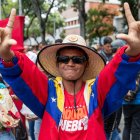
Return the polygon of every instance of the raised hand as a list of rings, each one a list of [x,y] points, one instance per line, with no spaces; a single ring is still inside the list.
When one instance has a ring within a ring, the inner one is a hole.
[[[11,38],[12,34],[12,31],[14,24],[16,13],[16,9],[12,9],[11,12],[7,25],[5,28],[0,28],[0,57],[1,57],[5,60],[7,61],[11,59],[12,58],[14,54],[13,53],[10,49],[11,45],[15,45],[17,42],[13,39]]]
[[[128,24],[129,29],[128,31],[128,35],[124,34],[121,34],[117,35],[117,38],[120,38],[124,40],[128,43],[129,47],[127,48],[125,52],[127,55],[134,56],[138,55],[140,52],[140,21],[135,21],[134,17],[133,17],[128,3],[124,3],[124,6],[125,14]]]

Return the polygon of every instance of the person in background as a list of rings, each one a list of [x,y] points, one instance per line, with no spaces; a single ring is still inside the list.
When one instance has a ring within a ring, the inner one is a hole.
[[[43,43],[43,42],[39,44],[38,47],[38,52],[37,53],[46,46],[46,43]]]
[[[124,99],[123,106],[124,122],[124,126],[123,135],[122,139],[125,140],[139,140],[140,138],[140,72],[139,72],[136,79],[136,86],[135,90],[130,90],[127,94]]]
[[[28,136],[26,124],[26,118],[25,117],[21,112],[22,107],[23,103],[14,93],[11,87],[8,85],[8,87],[10,95],[11,96],[14,103],[20,115],[20,121],[17,127],[13,130],[16,140],[27,140]]]
[[[104,59],[107,65],[111,59],[114,57],[112,57],[113,51],[112,53],[112,48],[111,44],[113,40],[112,39],[112,38],[107,36],[103,38],[103,43],[102,48],[99,52]],[[110,115],[106,118],[105,118],[104,122],[104,126],[106,134],[107,140],[109,140],[111,136],[112,139],[112,133],[114,130],[114,124],[116,113],[113,113]]]
[[[113,113],[106,118],[105,118],[104,122],[104,126],[106,134],[107,140],[111,140],[109,139],[115,140],[116,136],[116,134],[114,137],[113,132],[117,130],[115,130],[116,128],[116,123],[115,125],[116,121],[116,112],[115,112]],[[99,51],[99,52],[104,59],[107,65],[109,62],[113,58],[112,54],[113,55],[112,47],[111,44],[113,40],[111,39],[113,38],[106,36],[108,37],[104,37],[103,41],[103,45],[101,51]],[[117,138],[117,140],[121,140],[119,139]]]
[[[113,51],[112,53],[112,48],[111,44],[113,40],[112,39],[111,37],[106,36],[105,38],[104,36],[102,48],[99,52],[106,62],[107,63],[112,59],[112,55]]]
[[[62,43],[64,41],[61,39],[57,39],[56,38],[55,43]]]
[[[126,45],[126,42],[124,40],[118,39],[114,39],[116,40],[112,41],[111,45],[112,47],[113,55],[116,53],[119,48]]]
[[[121,140],[121,135],[119,134],[120,132],[119,126],[121,118],[122,112],[122,106],[121,108],[117,110],[117,111],[113,113],[107,118],[106,118],[104,122],[105,126],[105,131],[107,136],[107,140]],[[124,41],[120,39],[117,39],[111,42],[112,50],[112,54],[113,52],[112,57],[113,55],[112,59],[114,57],[116,53],[119,49],[120,48],[126,45],[125,41]]]
[[[140,68],[140,38],[139,40],[140,32],[140,23],[134,20],[129,7],[128,3],[124,3],[125,13],[129,27],[129,35],[121,34],[116,37],[126,40],[129,46],[122,47],[108,64],[104,68],[104,61],[100,55],[94,50],[89,48],[86,44],[86,42],[81,36],[72,34],[65,37],[62,44],[53,44],[41,50],[38,55],[38,61],[42,68],[57,77],[54,79],[48,79],[26,55],[10,50],[11,45],[17,42],[11,38],[12,29],[16,13],[16,9],[12,9],[8,23],[5,28],[0,28],[0,55],[2,60],[0,64],[0,71],[6,81],[11,85],[14,90],[16,95],[23,100],[30,109],[38,116],[43,119],[42,120],[39,138],[41,140],[47,140],[45,139],[54,140],[105,140],[106,136],[104,130],[104,124],[103,119],[116,110],[121,106],[124,96],[129,89],[134,89],[136,76]],[[16,86],[20,84],[23,87]]]
[[[24,52],[27,56],[32,62],[36,63],[37,58],[37,54],[30,50],[28,46],[24,46]]]
[[[4,82],[1,76],[0,78],[0,140],[16,140],[16,139],[13,133],[12,134],[12,129],[16,128],[18,125],[20,120],[20,116],[18,111],[13,101],[12,100],[11,96],[9,95],[9,91],[7,87],[6,87]]]

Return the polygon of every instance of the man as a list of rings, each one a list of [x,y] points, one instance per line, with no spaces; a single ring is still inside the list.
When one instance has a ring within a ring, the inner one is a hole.
[[[57,77],[55,80],[48,80],[44,74],[24,55],[18,52],[14,52],[9,49],[12,44],[16,44],[15,40],[11,39],[11,34],[16,11],[13,9],[10,16],[9,21],[6,28],[1,28],[0,31],[1,38],[0,49],[0,55],[2,59],[0,67],[0,72],[2,73],[3,77],[12,87],[17,96],[37,115],[42,118],[42,122],[39,139],[42,140],[90,140],[105,140],[106,138],[104,131],[103,117],[105,117],[120,107],[124,96],[128,89],[134,89],[135,85],[135,78],[140,68],[140,48],[139,29],[140,23],[135,21],[131,14],[129,6],[126,2],[124,7],[130,31],[128,35],[121,34],[118,37],[126,40],[129,46],[121,48],[111,62],[101,71],[104,66],[104,62],[98,53],[88,48],[84,39],[77,35],[69,35],[64,39],[62,44],[51,45],[42,49],[38,55],[38,60],[43,69]]]
[[[112,38],[107,36],[105,38],[104,36],[102,50],[100,51],[99,52],[106,62],[107,64],[112,58],[112,53],[113,55],[111,43],[112,43]]]
[[[139,140],[140,138],[140,73],[138,73],[136,80],[136,86],[135,90],[131,91],[132,90],[128,91],[128,92],[124,99],[125,99],[123,103],[123,107],[124,121],[124,126],[122,138],[124,140]]]
[[[119,110],[114,112],[110,115],[104,120],[104,126],[107,138],[107,140],[121,140],[120,134],[119,133],[119,129],[118,127],[121,119],[122,109],[121,107]],[[124,41],[123,40],[117,39],[115,41],[111,41],[113,40],[109,37],[106,37],[104,40],[104,44],[108,45],[106,47],[108,46],[108,49],[103,48],[105,49],[101,51],[101,54],[106,61],[109,60],[107,61],[111,60],[119,48],[125,45],[126,45]],[[114,54],[112,54],[112,49],[113,51]],[[107,53],[104,52],[108,52],[108,56]]]

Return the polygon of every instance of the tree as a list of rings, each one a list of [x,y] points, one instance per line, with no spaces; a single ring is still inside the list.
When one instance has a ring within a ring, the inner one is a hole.
[[[87,17],[86,19],[87,15],[85,11],[85,2],[87,1],[83,0],[73,0],[73,8],[74,6],[75,10],[78,10],[79,16],[80,30],[80,35],[84,37],[85,39],[85,34],[86,30],[85,27],[86,21]]]
[[[61,18],[59,13],[57,12],[55,13],[51,13],[48,20],[47,25],[46,23],[47,29],[46,27],[47,33],[51,35],[55,38],[55,33],[57,28],[58,30],[59,27],[63,27],[64,25],[64,19]],[[54,24],[51,24],[52,23]]]
[[[112,20],[115,13],[111,13],[110,14],[109,9],[104,8],[103,5],[104,4],[100,4],[97,9],[90,9],[87,14],[88,19],[86,23],[87,34],[87,38],[89,39],[90,44],[92,44],[94,38],[95,40],[98,36],[99,40],[100,40],[102,36],[105,36],[111,34],[113,32],[114,28],[112,24]]]
[[[80,35],[84,37],[85,39],[86,37],[86,28],[87,14],[85,10],[85,6],[86,0],[69,0],[65,3],[67,3],[71,4],[72,2],[72,7],[74,7],[74,10],[78,11],[79,15],[80,30]],[[102,0],[102,3],[105,3],[105,0]]]
[[[62,0],[58,3],[57,0],[47,0],[49,1],[43,0],[22,0],[22,7],[23,15],[27,17],[26,19],[28,19],[28,22],[29,23],[25,24],[24,33],[25,39],[31,36],[35,38],[38,36],[41,36],[43,44],[44,42],[45,44],[45,35],[48,30],[50,34],[54,34],[49,31],[55,32],[54,31],[49,29],[53,27],[54,23],[54,18],[55,20],[59,20],[57,21],[55,21],[55,24],[56,28],[55,29],[59,28],[62,24],[63,26],[64,21],[60,18],[60,14],[58,12],[53,14],[51,14],[51,9],[54,7],[58,7],[60,11],[61,10],[62,10],[61,6],[62,4]],[[16,2],[12,2],[12,0],[2,0],[3,12],[3,18],[8,17],[9,14],[12,7],[15,7],[17,10],[18,12],[18,0]],[[57,17],[57,18],[54,16],[56,13]],[[50,19],[52,20],[50,21],[49,21]],[[49,22],[49,24],[46,23]],[[64,9],[64,6],[63,7]],[[26,21],[27,23],[27,20]]]
[[[46,26],[45,25],[48,19],[48,17],[52,8],[54,4],[55,0],[51,0],[53,1],[49,4],[48,9],[46,9],[46,13],[44,7],[43,8],[43,3],[45,3],[45,1],[43,0],[31,0],[33,7],[33,9],[32,9],[36,15],[37,16],[40,28],[41,35],[42,41],[44,44],[45,42],[45,30]],[[43,19],[42,14],[46,15],[45,16]]]
[[[11,9],[14,8],[18,9],[18,6],[17,2],[13,2],[10,0],[1,0],[1,5],[2,15],[2,19],[8,18],[10,13]]]
[[[34,18],[37,17],[38,20],[37,20],[39,24],[40,33],[41,33],[42,41],[43,43],[45,43],[45,35],[47,31],[48,33],[53,34],[52,32],[54,32],[54,29],[53,30],[51,30],[52,29],[51,27],[54,27],[54,22],[55,22],[55,29],[59,28],[62,25],[63,26],[64,21],[60,18],[60,15],[58,13],[57,14],[56,13],[55,14],[51,14],[51,9],[54,7],[58,6],[60,10],[61,8],[62,1],[59,1],[59,3],[57,2],[57,0],[50,0],[50,1],[49,0],[46,2],[46,0],[31,0],[31,8],[33,12],[33,14],[32,14],[32,20],[31,21],[33,22]],[[33,15],[35,13],[36,16],[34,17]],[[56,14],[57,15],[57,18],[54,16]],[[58,21],[56,21],[57,19]],[[48,24],[48,22],[50,23]],[[36,28],[37,26],[35,26]],[[49,31],[52,31],[52,32]],[[59,18],[59,20],[58,19]],[[59,5],[59,6],[58,5]],[[51,20],[50,20],[51,19]]]

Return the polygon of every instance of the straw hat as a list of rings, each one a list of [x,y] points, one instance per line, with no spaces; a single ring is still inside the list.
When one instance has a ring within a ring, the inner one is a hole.
[[[78,35],[72,35],[74,34],[66,36],[64,40],[63,39],[63,43],[50,45],[45,47],[39,52],[38,57],[37,59],[41,67],[46,71],[52,75],[56,77],[58,76],[62,76],[59,73],[58,68],[56,64],[56,53],[59,49],[67,47],[71,47],[71,46],[80,48],[85,51],[89,58],[89,64],[86,68],[85,72],[83,76],[83,80],[88,80],[96,77],[100,72],[103,68],[105,64],[105,62],[101,56],[94,50],[90,48],[87,47],[86,44],[85,40],[80,36]]]

